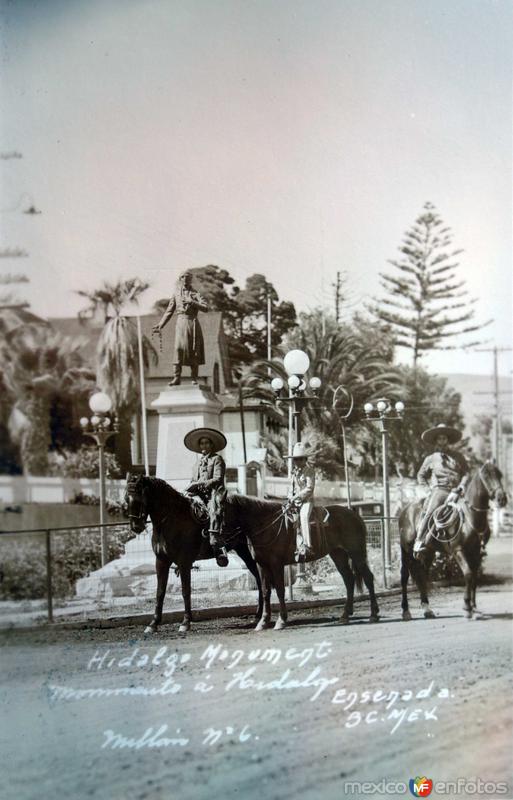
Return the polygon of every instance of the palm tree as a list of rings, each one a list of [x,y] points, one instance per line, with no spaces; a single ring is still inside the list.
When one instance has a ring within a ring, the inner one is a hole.
[[[392,353],[384,347],[377,336],[374,341],[355,328],[337,323],[335,319],[318,308],[314,312],[300,314],[299,325],[287,334],[281,347],[284,353],[292,349],[303,349],[310,358],[309,376],[318,376],[322,382],[317,398],[306,405],[303,412],[304,426],[304,439],[309,438],[313,447],[319,451],[318,459],[327,475],[342,469],[343,461],[339,409],[333,406],[334,391],[341,385],[353,396],[354,407],[347,424],[353,425],[354,439],[368,434],[362,423],[363,405],[369,399],[384,395],[392,399],[400,395],[401,378],[397,369],[391,364]],[[249,369],[245,381],[252,389],[253,394],[272,403],[269,373],[286,380],[287,376],[280,360],[258,362]]]
[[[75,396],[91,388],[93,384],[91,371],[83,365],[82,352],[84,341],[65,337],[45,325],[27,324],[8,331],[3,330],[0,339],[0,381],[4,386],[12,404],[9,422],[10,437],[19,445],[24,474],[45,475],[48,469],[48,452],[51,440],[50,427],[50,412],[53,399],[57,396],[65,394]]]
[[[149,287],[137,277],[112,284],[105,282],[101,288],[92,292],[81,291],[77,293],[89,301],[89,305],[78,314],[81,318],[93,316],[97,311],[101,311],[104,318],[104,326],[99,339],[97,349],[97,382],[99,387],[110,396],[119,424],[119,435],[116,439],[116,452],[123,472],[131,468],[130,442],[131,438],[131,420],[139,402],[138,358],[139,360],[137,329],[131,319],[121,312],[129,302],[137,302],[140,295]],[[157,355],[148,337],[143,337],[143,358],[145,367],[149,365],[150,358],[157,360]]]

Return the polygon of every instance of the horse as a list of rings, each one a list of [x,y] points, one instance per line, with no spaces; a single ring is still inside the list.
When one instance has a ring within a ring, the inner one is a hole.
[[[422,610],[425,618],[434,618],[436,614],[430,609],[427,591],[427,581],[436,552],[455,557],[465,579],[464,610],[466,618],[471,619],[474,614],[478,614],[476,607],[476,593],[478,576],[482,558],[481,542],[486,543],[490,536],[488,521],[489,500],[494,500],[500,508],[507,504],[507,496],[502,485],[501,471],[490,460],[475,471],[467,485],[464,494],[454,506],[442,506],[441,511],[435,510],[435,519],[430,523],[425,552],[418,558],[414,558],[413,549],[417,528],[424,501],[415,501],[407,505],[399,515],[401,555],[402,618],[407,622],[412,619],[408,604],[407,587],[409,575],[413,577],[420,593]]]
[[[256,499],[240,495],[232,495],[229,499],[229,517],[235,525],[243,529],[252,546],[262,579],[264,599],[264,612],[256,627],[258,631],[268,627],[271,622],[270,588],[274,587],[278,597],[280,613],[273,629],[281,631],[287,624],[287,610],[285,599],[284,566],[295,563],[296,537],[295,527],[285,513],[282,504],[274,501]],[[379,621],[379,609],[374,588],[374,578],[367,561],[365,523],[358,513],[346,507],[332,505],[325,508],[327,522],[323,525],[320,535],[313,537],[311,553],[306,561],[315,561],[329,554],[346,586],[346,600],[340,622],[347,625],[352,614],[355,582],[359,592],[366,585],[369,595],[371,609],[370,622]]]
[[[125,496],[131,533],[140,533],[145,530],[148,514],[152,523],[152,548],[156,558],[157,589],[155,611],[152,620],[145,630],[145,634],[156,633],[161,622],[163,607],[171,564],[175,564],[181,581],[181,587],[184,604],[184,618],[178,629],[182,634],[190,630],[192,617],[191,604],[191,569],[195,561],[214,558],[214,552],[208,540],[203,535],[203,525],[194,515],[190,499],[173,488],[161,479],[143,476],[128,475]],[[257,620],[262,616],[263,600],[261,580],[256,563],[250,551],[246,537],[241,531],[234,531],[227,546],[237,553],[256,580],[258,592]]]
[[[190,573],[194,560],[213,557],[213,551],[202,535],[203,524],[197,521],[193,513],[190,499],[160,479],[141,476],[128,478],[126,496],[131,532],[139,533],[144,530],[148,514],[153,524],[152,546],[155,554],[158,582],[155,614],[146,632],[156,632],[161,621],[170,563],[176,563],[180,573],[185,612],[180,632],[189,631],[191,622]],[[257,581],[259,596],[256,631],[261,631],[271,624],[270,588],[275,587],[280,606],[280,615],[274,627],[277,631],[285,627],[287,619],[284,572],[285,565],[295,563],[295,530],[285,515],[281,503],[236,495],[227,496],[224,535],[228,549],[234,549],[247,565]],[[341,622],[346,625],[353,612],[354,586],[361,590],[363,580],[369,592],[371,607],[371,621],[379,620],[379,610],[374,589],[374,579],[367,562],[365,525],[360,516],[350,509],[331,505],[327,510],[330,518],[319,542],[309,560],[317,559],[329,554],[346,585],[347,594]],[[254,560],[249,549],[248,540],[252,547]]]

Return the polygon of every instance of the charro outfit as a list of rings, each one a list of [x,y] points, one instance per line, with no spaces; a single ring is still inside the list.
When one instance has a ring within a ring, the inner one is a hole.
[[[292,473],[292,480],[288,495],[288,499],[289,503],[294,504],[299,510],[300,529],[304,545],[309,548],[311,547],[310,524],[310,518],[314,505],[315,473],[315,469],[307,464],[303,466],[294,465]]]
[[[209,518],[209,539],[219,565],[224,567],[228,563],[223,535],[224,510],[227,493],[225,482],[226,465],[222,456],[215,452],[207,455],[203,454],[194,471],[191,483],[186,490],[187,494],[200,497],[207,507]],[[214,445],[214,449],[223,449],[226,445],[226,439],[222,433],[213,429],[203,428],[189,432],[185,438],[186,447],[198,453],[199,441],[202,436],[210,438]]]
[[[190,366],[193,382],[197,381],[199,365],[205,363],[204,341],[201,327],[197,318],[199,311],[208,311],[208,305],[199,293],[185,286],[179,286],[175,294],[171,299],[157,327],[162,329],[176,311],[177,321],[175,335],[175,345],[173,357],[173,378],[170,384],[175,385],[180,383],[182,366]]]
[[[417,540],[421,545],[432,513],[437,508],[445,504],[451,493],[461,494],[468,480],[468,466],[463,456],[459,452],[448,450],[437,450],[425,458],[417,474],[417,483],[429,489],[429,493],[424,502],[422,513],[417,532]]]

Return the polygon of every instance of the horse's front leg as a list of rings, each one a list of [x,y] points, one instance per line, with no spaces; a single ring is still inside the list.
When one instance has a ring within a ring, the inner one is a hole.
[[[412,559],[410,563],[410,569],[411,569],[420,594],[421,604],[421,608],[426,619],[431,619],[435,618],[435,614],[430,607],[427,591],[427,581],[429,568],[424,561]]]
[[[156,561],[157,586],[156,603],[154,616],[149,626],[148,625],[143,633],[147,634],[155,633],[161,623],[163,606],[167,587],[170,565],[169,559],[157,556]]]
[[[275,630],[281,630],[286,627],[288,615],[285,599],[284,565],[280,563],[280,564],[273,565],[272,576],[280,607],[280,613],[274,627]]]
[[[271,575],[270,570],[266,567],[259,565],[258,567],[261,579],[263,599],[263,613],[255,628],[256,631],[261,631],[269,626],[271,619]]]
[[[180,564],[180,573],[182,594],[184,603],[184,618],[179,628],[179,632],[184,633],[190,630],[192,617],[191,606],[191,565],[189,564],[184,566]]]
[[[401,579],[402,601],[402,617],[403,621],[410,621],[412,618],[409,609],[407,586],[410,572],[408,564],[410,557],[408,552],[402,548],[401,551]]]
[[[473,606],[472,603],[472,595],[474,580],[473,572],[461,550],[456,550],[454,556],[463,574],[465,582],[464,601],[464,605],[463,610],[467,619],[472,619]],[[477,583],[477,574],[475,578],[475,583]],[[475,593],[474,595],[474,602],[475,600]]]

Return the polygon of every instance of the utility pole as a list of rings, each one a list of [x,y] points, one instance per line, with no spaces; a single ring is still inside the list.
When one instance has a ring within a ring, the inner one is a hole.
[[[498,355],[499,352],[511,352],[513,348],[509,347],[495,347],[491,348],[483,348],[477,349],[473,352],[486,352],[493,353],[493,392],[477,392],[474,394],[493,394],[494,398],[493,453],[496,466],[501,467],[500,459],[501,449],[500,445],[501,435],[501,413],[499,401],[499,396],[505,392],[499,392]]]
[[[341,289],[342,283],[341,274],[338,270],[335,284],[332,284],[335,290],[335,314],[336,322],[339,323],[340,313]]]
[[[267,313],[267,359],[271,361],[272,355],[272,348],[271,325],[272,303],[271,292],[271,288],[270,284],[266,282]]]

